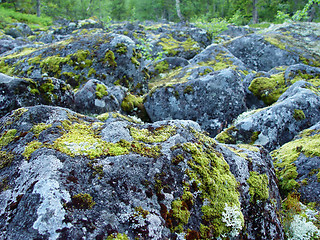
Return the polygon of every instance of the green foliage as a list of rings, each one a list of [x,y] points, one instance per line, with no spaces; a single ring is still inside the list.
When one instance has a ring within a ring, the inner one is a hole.
[[[228,24],[229,24],[225,19],[219,18],[213,18],[208,21],[207,21],[203,18],[200,17],[196,19],[192,19],[192,23],[193,21],[197,27],[201,28],[206,29],[211,36],[215,36],[219,34],[221,32],[227,29]]]

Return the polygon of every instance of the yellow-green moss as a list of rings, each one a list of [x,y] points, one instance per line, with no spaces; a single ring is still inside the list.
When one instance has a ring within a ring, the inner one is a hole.
[[[130,133],[132,137],[136,140],[141,141],[148,143],[162,142],[165,141],[176,133],[176,128],[175,126],[165,125],[167,126],[162,126],[152,130],[135,128],[136,127],[130,127]]]
[[[97,84],[96,88],[96,92],[95,93],[97,97],[97,98],[102,99],[103,97],[108,95],[107,88],[104,84]]]
[[[79,194],[72,196],[72,203],[75,208],[82,209],[90,209],[96,204],[93,200],[92,196],[90,194],[86,193],[79,193]]]
[[[264,102],[265,104],[270,105],[277,101],[280,96],[286,91],[288,87],[286,84],[284,77],[284,73],[282,71],[281,73],[275,74],[270,77],[271,78],[263,77],[259,77],[253,80],[250,85],[248,89],[256,96]]]
[[[179,200],[175,200],[171,203],[172,211],[172,215],[178,223],[174,230],[173,231],[179,233],[183,231],[183,226],[187,224],[189,220],[190,216],[190,212],[187,207],[184,201]]]
[[[108,113],[105,113],[98,115],[96,118],[101,121],[106,121],[110,116],[110,114]]]
[[[51,127],[53,125],[51,124],[40,123],[36,125],[34,125],[31,129],[31,130],[36,136],[37,138],[41,132]]]
[[[143,98],[141,97],[136,96],[129,93],[123,100],[121,104],[121,108],[126,112],[131,112],[136,108],[142,107],[143,103]]]
[[[317,181],[320,182],[320,170],[317,175]]]
[[[239,194],[237,190],[238,183],[230,171],[229,166],[224,159],[222,155],[213,148],[214,144],[213,140],[203,135],[200,136],[201,145],[188,142],[183,145],[183,149],[187,152],[191,154],[192,158],[188,163],[189,169],[185,172],[197,185],[201,194],[201,199],[205,202],[201,209],[203,214],[202,218],[204,220],[200,227],[201,238],[218,237],[229,232],[230,230],[222,220],[222,213],[224,212],[225,204],[238,207],[240,210]],[[241,221],[244,222],[242,214],[241,215]],[[207,149],[204,149],[203,145],[207,146]]]
[[[298,189],[299,185],[296,181],[297,175],[298,177],[297,169],[294,163],[301,153],[308,157],[320,156],[320,134],[311,135],[307,134],[302,134],[302,138],[290,142],[284,145],[280,148],[276,150],[271,153],[274,159],[274,163],[276,171],[277,178],[279,179],[280,189],[284,195],[290,192],[294,189]]]
[[[56,55],[54,56],[50,56],[45,58],[40,61],[40,66],[42,70],[43,73],[48,72],[50,72],[54,74],[54,76],[59,76],[61,72],[62,65],[68,63],[69,59],[70,58],[60,57],[60,55]]]
[[[126,54],[127,52],[127,46],[123,43],[118,43],[116,46],[117,49],[116,52],[122,55],[122,54]]]
[[[16,136],[17,130],[15,129],[10,129],[1,134],[0,139],[0,149],[6,146],[10,143],[15,139],[15,134]]]
[[[155,69],[160,73],[163,73],[169,69],[169,63],[166,61],[161,61],[155,65]]]
[[[87,75],[89,79],[89,77],[91,77],[96,74],[96,70],[94,68],[90,68]]]
[[[184,51],[200,51],[200,47],[199,47],[198,43],[191,38],[189,37],[186,41],[182,42],[179,41],[173,38],[172,35],[168,35],[168,38],[160,38],[161,42],[157,43],[162,46],[164,51],[173,56],[174,56],[180,51],[179,48],[183,48]]]
[[[233,137],[233,133],[237,132],[238,130],[235,126],[231,126],[223,131],[217,135],[215,139],[219,142],[221,143],[230,144],[235,144],[236,142],[236,140],[234,136]]]
[[[11,164],[14,159],[14,155],[12,153],[5,151],[0,151],[0,170],[11,165]]]
[[[33,141],[27,144],[23,153],[21,154],[27,159],[29,159],[32,153],[36,150],[42,147],[42,143],[38,141],[34,140],[36,141]]]
[[[209,66],[213,68],[215,72],[216,71],[217,71],[228,68],[236,69],[238,67],[232,64],[234,63],[230,60],[230,57],[226,57],[227,53],[226,52],[222,52],[218,54],[217,54],[214,60],[203,62],[197,63],[201,66]]]
[[[116,233],[118,234],[112,234],[109,236],[108,236],[106,240],[130,240],[127,236],[126,234]]]
[[[271,35],[267,36],[264,37],[265,41],[266,41],[275,46],[283,50],[286,50],[286,44],[281,41],[280,39],[275,37]]]
[[[294,109],[293,118],[298,121],[304,120],[306,117],[303,111],[303,110],[298,109]]]
[[[109,66],[113,68],[116,68],[117,66],[117,62],[115,61],[115,57],[114,53],[110,50],[108,50],[105,54],[104,63],[108,63],[108,67]]]
[[[138,61],[136,57],[131,57],[131,61],[134,65],[138,67],[139,65],[140,67],[140,62]]]
[[[263,201],[268,199],[269,198],[269,194],[268,181],[269,183],[268,176],[265,174],[260,174],[254,171],[252,171],[251,170],[249,179],[247,181],[249,185],[249,192],[251,197],[250,200],[251,202],[255,202],[258,200],[259,200]]]
[[[184,89],[183,93],[186,94],[191,94],[195,91],[194,90],[192,85],[187,85]]]

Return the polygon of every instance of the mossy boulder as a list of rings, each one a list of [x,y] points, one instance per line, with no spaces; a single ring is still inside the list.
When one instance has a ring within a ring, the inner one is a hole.
[[[319,90],[311,84],[304,81],[298,81],[291,86],[278,100],[275,104],[264,108],[250,111],[238,117],[234,124],[234,127],[224,130],[225,134],[233,136],[233,141],[238,143],[259,144],[270,150],[273,150],[290,141],[302,130],[310,127],[320,120],[319,103],[320,105]]]
[[[133,92],[141,94],[147,91],[146,81],[141,70],[144,65],[142,59],[138,57],[138,53],[134,42],[126,36],[101,32],[74,36],[63,41],[42,46],[40,48],[28,49],[12,54],[0,58],[0,72],[13,76],[25,77],[33,79],[45,76],[58,78],[63,80],[74,88],[77,88],[92,78],[97,78],[109,86],[117,85],[121,85],[128,88]],[[119,51],[119,46],[125,46],[128,50],[124,53]],[[135,59],[134,63],[131,59]]]
[[[61,106],[73,108],[74,100],[74,95],[71,87],[63,81],[58,79],[47,77],[37,79],[17,78],[11,77],[0,73],[0,116],[2,116],[9,112],[13,110],[21,107],[32,106],[42,104]]]
[[[190,119],[198,122],[204,130],[209,132],[213,137],[221,129],[233,120],[238,115],[246,110],[244,99],[244,91],[240,76],[233,69],[224,69],[224,70],[213,72],[202,76],[199,71],[194,71],[194,75],[190,70],[183,83],[175,82],[174,81],[167,83],[152,90],[147,96],[144,103],[146,110],[152,121],[157,121],[167,119]],[[182,81],[181,77],[176,80]]]
[[[266,152],[258,148],[247,149],[242,147],[234,151],[225,146],[217,144],[214,140],[202,133],[198,124],[192,121],[181,120],[156,122],[151,124],[138,124],[112,117],[104,122],[97,119],[84,116],[63,108],[48,106],[36,106],[14,111],[0,119],[1,153],[6,152],[11,156],[0,169],[1,184],[7,186],[1,187],[0,198],[1,228],[0,237],[17,239],[26,238],[82,238],[93,239],[101,237],[111,239],[115,237],[154,239],[174,238],[183,235],[187,238],[196,235],[198,239],[219,238],[224,239],[246,235],[256,238],[267,239],[283,239],[281,226],[276,214],[279,194],[274,183],[273,169]],[[267,186],[255,190],[269,195],[249,204],[252,185],[248,179],[252,170],[268,178]],[[21,223],[26,227],[20,228]]]

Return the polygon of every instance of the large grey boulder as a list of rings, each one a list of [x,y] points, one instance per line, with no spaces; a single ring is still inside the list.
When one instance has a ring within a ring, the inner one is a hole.
[[[202,128],[207,131],[213,136],[220,130],[224,128],[229,123],[242,112],[246,111],[244,99],[244,90],[242,84],[240,75],[235,71],[231,69],[226,69],[219,71],[210,73],[202,77],[194,78],[191,75],[187,81],[183,83],[173,84],[168,84],[157,88],[150,92],[145,100],[144,105],[149,116],[152,121],[157,121],[167,119],[186,119],[193,120],[199,123]]]
[[[284,239],[281,225],[276,213],[279,209],[279,193],[275,183],[274,172],[267,152],[257,147],[231,146],[219,145],[211,138],[201,133],[198,123],[184,120],[165,121],[142,125],[114,118],[103,123],[96,119],[83,116],[64,108],[45,106],[38,106],[27,108],[20,108],[0,119],[1,142],[0,146],[1,160],[0,177],[1,181],[0,202],[0,239],[104,239],[108,237],[123,237],[145,239],[187,239],[192,237],[199,239],[222,238],[242,239],[244,235],[249,239]]]
[[[241,142],[258,144],[263,146],[269,150],[273,150],[290,141],[301,131],[320,121],[320,98],[318,94],[318,90],[311,84],[304,81],[298,81],[291,86],[278,100],[276,103],[268,107],[251,111],[246,113],[239,117],[233,126],[225,130],[221,134],[217,136],[217,139],[223,142],[230,143]]]

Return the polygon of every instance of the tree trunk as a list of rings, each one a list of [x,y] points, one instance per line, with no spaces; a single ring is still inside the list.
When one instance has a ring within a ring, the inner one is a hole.
[[[40,0],[37,0],[36,5],[37,18],[38,17],[42,16],[41,15],[40,4],[41,6]]]
[[[184,19],[181,13],[180,6],[180,0],[176,0],[176,8],[177,14],[181,22],[185,21],[184,20]]]
[[[253,24],[259,23],[258,22],[258,18],[257,5],[257,1],[259,0],[253,0],[253,13],[252,11],[253,19]]]

